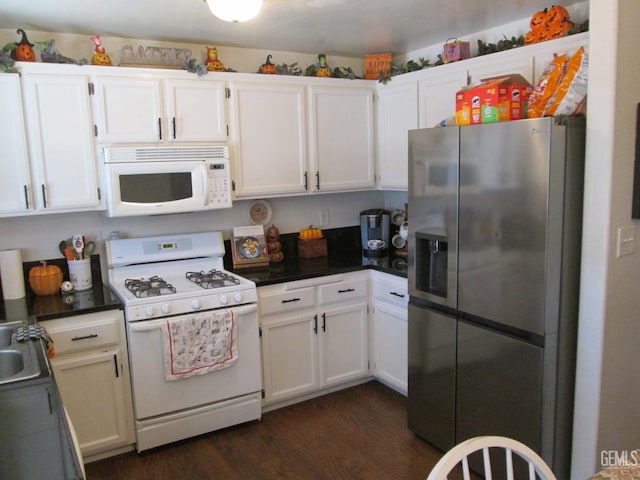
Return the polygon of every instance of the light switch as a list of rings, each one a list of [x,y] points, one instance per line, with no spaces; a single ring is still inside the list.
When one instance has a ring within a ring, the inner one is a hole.
[[[625,227],[620,227],[618,230],[617,253],[617,257],[634,254],[635,250],[635,238],[636,226],[627,226]]]

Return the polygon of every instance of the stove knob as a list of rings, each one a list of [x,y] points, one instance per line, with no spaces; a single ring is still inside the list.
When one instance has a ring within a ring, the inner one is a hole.
[[[198,310],[201,308],[201,304],[199,299],[194,299],[193,301],[192,299],[191,306],[192,310]]]
[[[235,292],[234,299],[236,303],[240,303],[241,302],[243,298],[242,297],[242,293],[240,292],[236,293]]]
[[[221,294],[219,297],[219,302],[223,305],[224,305],[228,304],[228,298],[226,294]]]
[[[161,310],[164,314],[168,314],[170,312],[170,308],[169,304],[162,304],[161,309]]]
[[[154,311],[153,307],[149,305],[150,306],[146,306],[144,310],[144,313],[146,317],[152,317],[154,313]]]

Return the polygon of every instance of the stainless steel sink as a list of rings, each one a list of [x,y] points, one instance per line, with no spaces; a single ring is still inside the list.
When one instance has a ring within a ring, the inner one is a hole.
[[[0,326],[0,349],[6,348],[10,345],[11,341],[11,337],[16,327],[8,326]]]
[[[0,379],[9,378],[24,370],[24,359],[23,352],[16,350],[0,350]]]
[[[41,348],[40,342],[29,341],[11,344],[11,337],[15,329],[21,325],[21,321],[10,324],[5,324],[0,326],[0,384],[3,384],[25,380],[39,376],[41,372],[38,363],[37,348]]]

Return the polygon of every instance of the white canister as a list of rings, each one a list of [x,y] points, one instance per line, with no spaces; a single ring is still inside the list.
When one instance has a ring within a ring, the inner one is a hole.
[[[68,265],[70,280],[73,285],[75,291],[87,290],[92,288],[91,261],[88,257],[87,259],[75,260],[68,260]]]

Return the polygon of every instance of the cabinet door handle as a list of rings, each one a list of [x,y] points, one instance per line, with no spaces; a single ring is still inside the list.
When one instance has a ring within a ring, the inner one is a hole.
[[[161,118],[158,118],[158,135],[160,140],[162,140],[162,129]]]
[[[318,318],[317,314],[313,316],[314,320],[314,329],[313,329],[315,334],[319,333],[318,332]]]
[[[78,341],[87,339],[96,338],[98,337],[98,334],[89,334],[89,335],[77,337],[74,337],[70,340],[73,341]]]
[[[353,292],[356,290],[353,288],[350,288],[346,289],[340,289],[339,288],[338,293],[346,293]]]
[[[405,296],[406,295],[395,292],[391,291],[393,292],[389,292],[391,296],[392,295],[396,296],[400,298],[404,298]]]
[[[26,209],[29,209],[29,203],[28,186],[26,185],[23,186],[24,192],[25,205]]]
[[[175,141],[176,137],[176,119],[174,116],[172,119],[172,132],[173,138]]]
[[[315,173],[316,181],[316,189],[319,190],[320,190],[320,184],[319,175],[319,171]]]
[[[324,312],[322,315],[322,331],[325,332],[326,332],[326,315]]]
[[[115,371],[116,378],[120,377],[119,376],[119,371],[118,366],[117,355],[115,354],[113,355]]]
[[[287,303],[296,302],[302,300],[299,298],[292,298],[290,299],[284,299],[280,302],[284,304]]]
[[[306,192],[308,189],[308,174],[305,170],[304,175],[304,188]]]
[[[44,184],[41,184],[41,189],[43,201],[43,207],[46,208],[47,208],[47,201],[46,192],[46,188]]]

